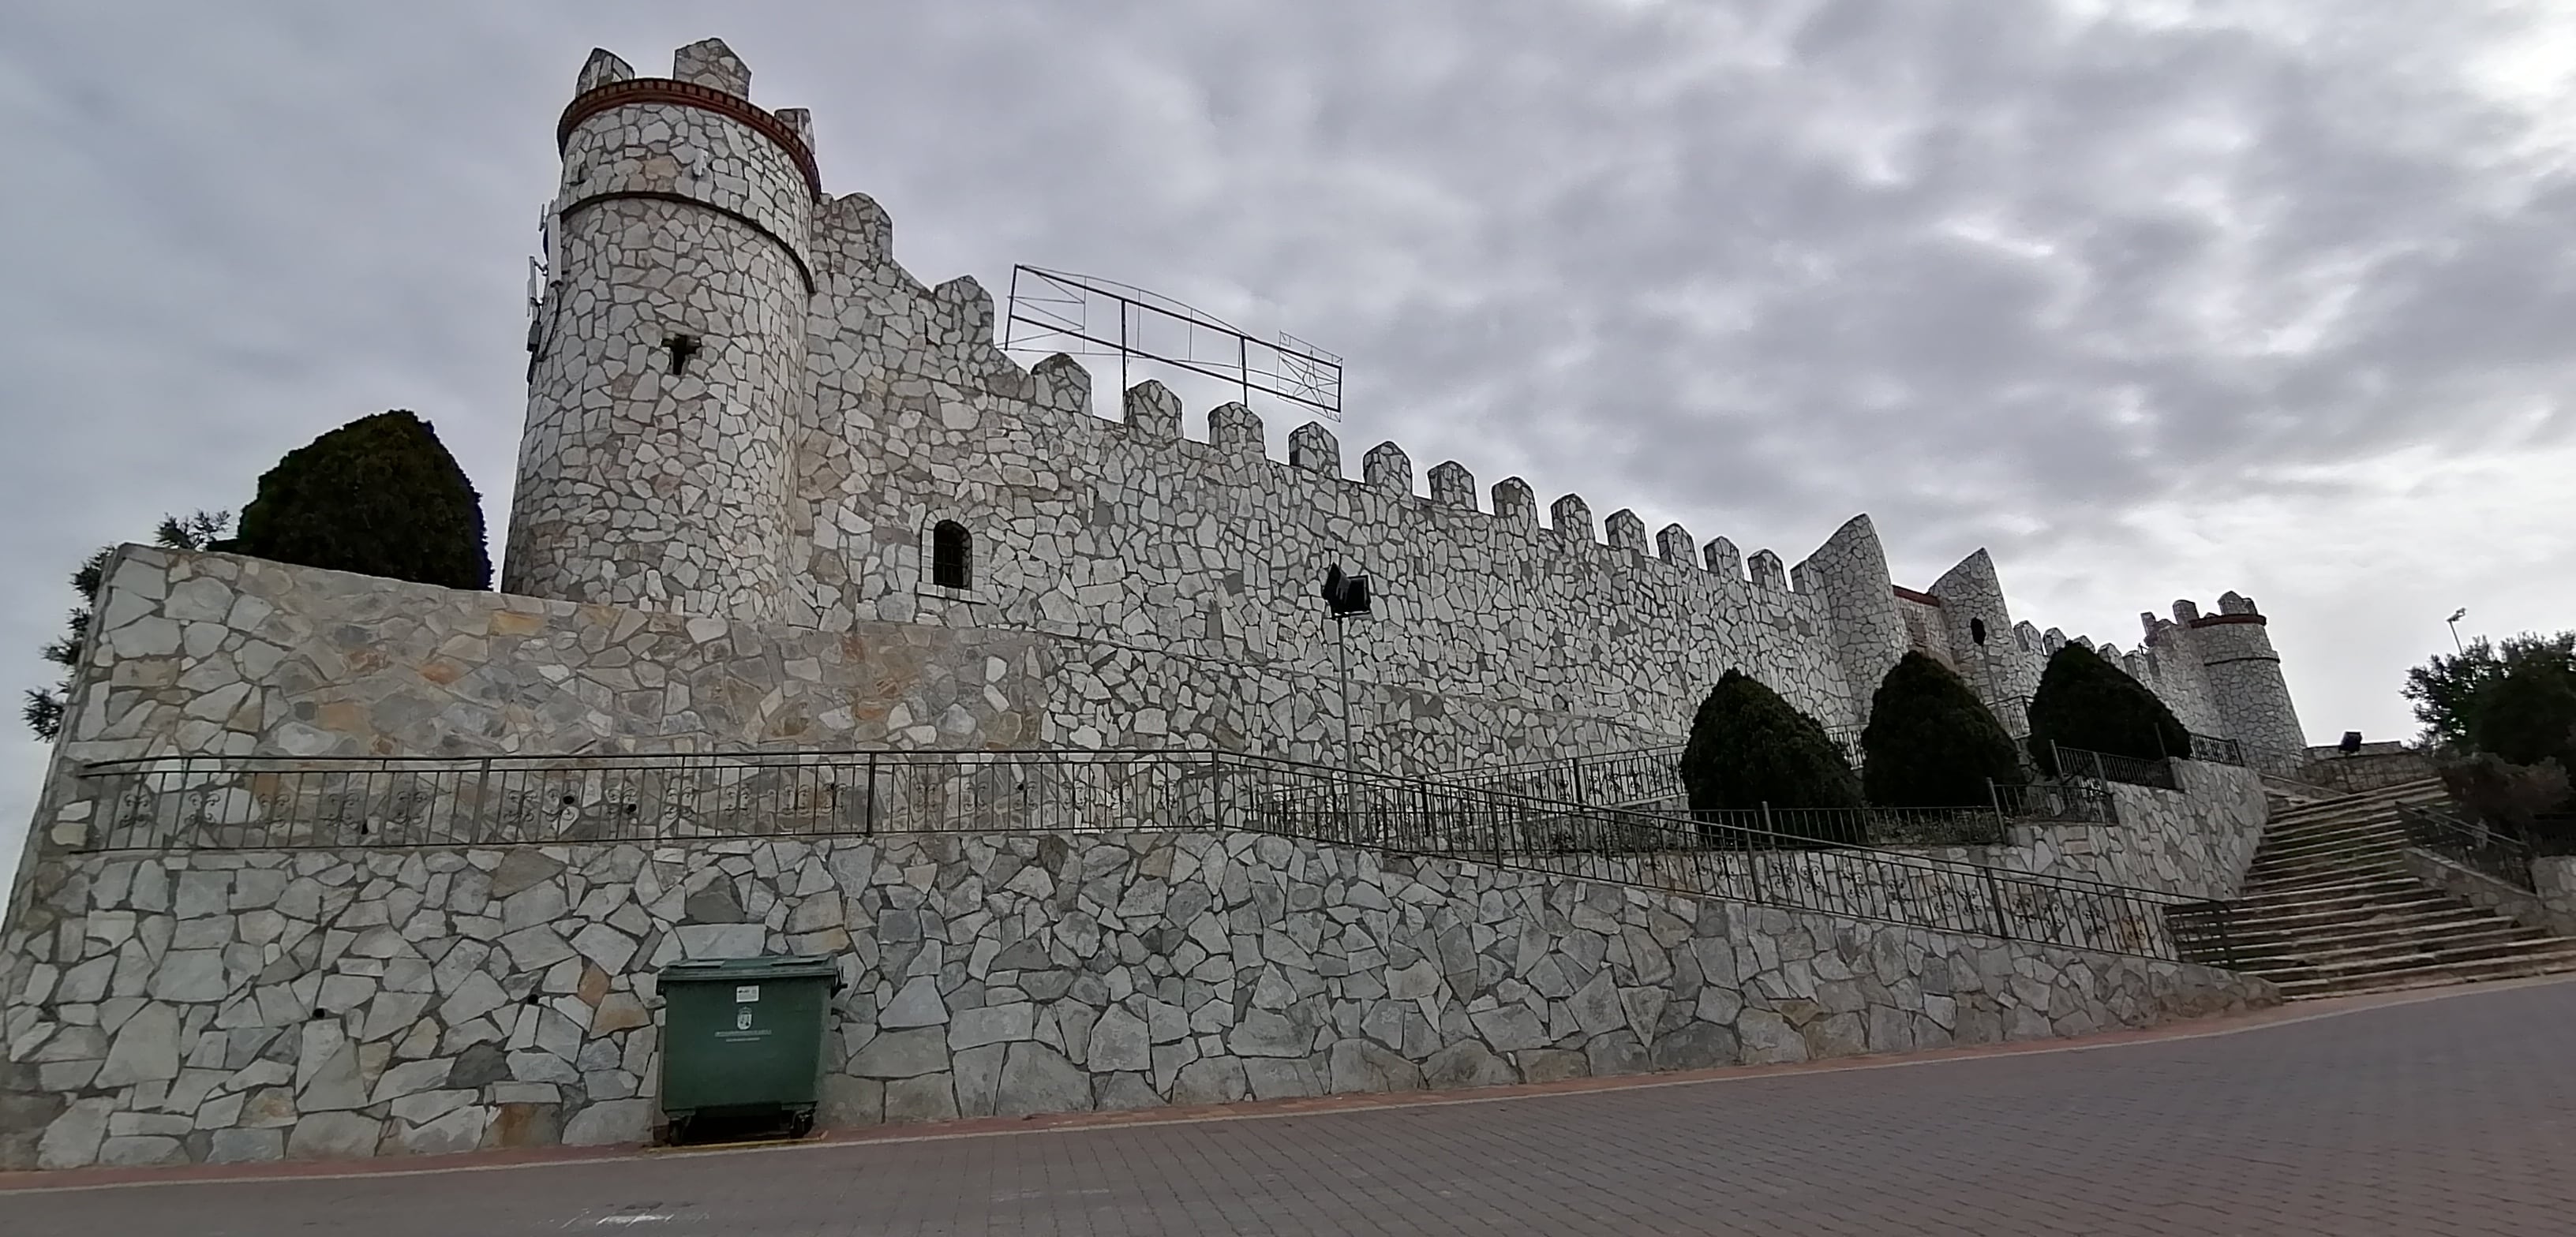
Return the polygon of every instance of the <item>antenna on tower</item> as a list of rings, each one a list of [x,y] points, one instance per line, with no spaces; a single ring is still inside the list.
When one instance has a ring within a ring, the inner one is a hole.
[[[530,257],[526,295],[528,322],[527,350],[530,355],[528,375],[532,382],[537,363],[545,355],[546,335],[544,309],[551,288],[550,265],[554,255],[554,234],[557,222],[556,202],[551,200],[541,208],[538,224],[539,253]]]

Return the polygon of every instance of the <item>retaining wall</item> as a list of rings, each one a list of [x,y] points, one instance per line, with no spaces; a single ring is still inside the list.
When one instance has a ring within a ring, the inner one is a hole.
[[[644,1139],[654,1119],[656,967],[677,959],[789,952],[834,956],[844,978],[826,1064],[832,1126],[1502,1083],[2062,1036],[2234,1009],[2277,999],[2263,981],[2204,968],[1917,930],[1445,861],[1413,860],[1249,834],[1153,833],[739,841],[659,850],[628,844],[528,848],[50,856],[29,873],[26,901],[5,935],[7,1064],[0,1067],[0,1168],[378,1155]]]

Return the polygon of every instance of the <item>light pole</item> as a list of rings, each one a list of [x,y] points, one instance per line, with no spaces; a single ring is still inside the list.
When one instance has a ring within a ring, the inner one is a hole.
[[[2455,610],[2447,621],[2455,641],[2455,652],[2464,655],[2464,646],[2461,642],[2457,630],[2457,623],[2468,613],[2464,607]]]
[[[1352,741],[1350,685],[1347,649],[1347,621],[1370,613],[1370,585],[1365,573],[1346,574],[1337,562],[1330,566],[1319,593],[1327,603],[1329,616],[1336,626],[1336,656],[1340,683],[1341,724],[1343,743],[1343,764],[1347,772],[1356,773],[1356,751]]]

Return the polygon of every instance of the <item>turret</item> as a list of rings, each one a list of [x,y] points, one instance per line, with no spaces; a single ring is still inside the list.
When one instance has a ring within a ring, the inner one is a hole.
[[[1939,613],[1957,669],[2002,724],[2013,733],[2025,733],[2027,700],[2037,688],[2033,659],[2022,650],[1990,555],[1982,547],[1942,576],[1928,591],[1941,602]]]
[[[769,112],[749,102],[750,71],[720,40],[679,49],[671,78],[638,78],[617,56],[594,50],[558,127],[563,177],[550,217],[547,281],[530,339],[529,402],[502,581],[504,591],[553,599],[761,619],[777,617],[785,590],[790,436],[809,394],[806,353],[811,223],[821,189],[803,111]]]
[[[2214,707],[2228,734],[2247,747],[2286,764],[2303,758],[2307,741],[2281,670],[2279,658],[2268,637],[2267,621],[2251,599],[2230,591],[2220,598],[2218,613],[2188,619],[2191,645],[2202,666]]]
[[[1797,592],[1812,594],[1825,603],[1836,655],[1852,695],[1855,721],[1865,722],[1879,682],[1908,649],[1907,631],[1899,614],[1883,548],[1868,517],[1860,514],[1845,524],[1796,569]]]

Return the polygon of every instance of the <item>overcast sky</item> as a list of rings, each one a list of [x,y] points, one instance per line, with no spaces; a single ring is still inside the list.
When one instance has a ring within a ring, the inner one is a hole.
[[[1177,296],[1265,335],[1284,329],[1346,356],[1345,455],[1392,437],[1422,469],[1454,456],[1486,483],[1519,472],[1548,500],[1565,492],[1798,560],[1855,511],[1875,517],[1900,582],[1920,587],[1980,545],[1994,550],[2017,617],[2133,646],[2140,612],[2237,588],[2262,603],[2311,738],[2408,736],[2403,669],[2451,642],[2442,619],[2465,605],[2467,633],[2576,626],[2576,420],[2565,403],[2576,369],[2576,12],[2554,2],[2112,3],[2107,0],[1526,0],[1057,2],[302,4],[15,0],[0,10],[0,418],[0,663],[11,691],[51,679],[36,653],[73,602],[63,577],[93,545],[145,537],[163,511],[239,507],[278,455],[357,415],[403,406],[430,418],[487,497],[497,545],[523,413],[525,263],[557,171],[551,131],[587,51],[603,45],[657,75],[679,44],[720,35],[751,64],[759,103],[812,108],[827,191],[871,193],[893,216],[896,256],[925,283],[971,273],[1001,296],[1015,261],[1100,275]],[[0,745],[0,865],[14,861],[44,751],[24,737]]]

